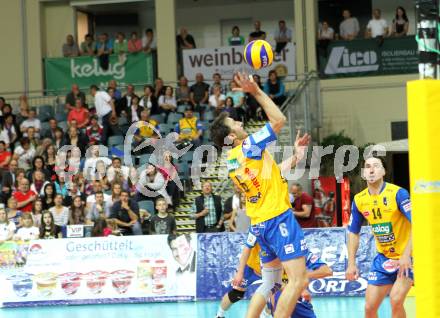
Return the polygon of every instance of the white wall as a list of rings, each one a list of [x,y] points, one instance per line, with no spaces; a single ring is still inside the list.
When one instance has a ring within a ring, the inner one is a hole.
[[[189,33],[194,36],[197,48],[208,47],[217,47],[221,46],[221,20],[251,18],[254,20],[260,20],[262,24],[262,29],[268,34],[268,40],[273,42],[273,33],[278,24],[278,20],[285,20],[289,28],[293,29],[293,20],[294,14],[293,1],[268,1],[266,2],[244,3],[227,5],[186,8],[177,8],[176,13],[176,24],[177,28],[184,26],[188,29]],[[241,34],[247,38],[248,34]]]
[[[415,9],[414,0],[372,0],[372,7],[373,9],[377,8],[381,10],[383,19],[384,17],[390,26],[392,21],[395,17],[395,11],[398,6],[402,6],[406,11],[409,21],[409,34],[415,34]]]

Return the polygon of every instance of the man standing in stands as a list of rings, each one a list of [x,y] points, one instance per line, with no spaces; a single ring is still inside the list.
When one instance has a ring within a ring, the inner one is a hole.
[[[222,212],[222,208],[221,197],[216,195],[212,193],[212,186],[210,182],[204,182],[202,186],[202,195],[196,198],[193,207],[194,216],[196,220],[196,233],[207,233],[218,232],[222,231],[223,223]]]
[[[74,109],[76,104],[76,101],[78,98],[81,99],[81,104],[85,106],[86,100],[86,98],[84,93],[80,91],[78,86],[77,84],[73,84],[71,88],[71,91],[66,95],[65,100],[65,105],[66,107],[69,111]]]
[[[302,228],[312,228],[316,227],[316,223],[314,207],[314,202],[312,197],[303,191],[302,186],[297,183],[291,186],[291,194],[290,198],[292,205],[294,209],[294,214],[298,222]]]
[[[254,24],[255,30],[249,34],[249,42],[250,42],[254,40],[259,40],[257,39],[265,40],[266,38],[266,32],[261,30],[261,22],[258,20],[254,22]]]
[[[115,106],[112,100],[112,98],[107,92],[103,91],[99,91],[97,85],[92,85],[90,88],[90,94],[94,97],[94,101],[97,117],[98,115],[98,120],[101,124],[103,128],[102,139],[102,144],[107,145],[108,136],[109,136],[110,125],[110,121],[112,118],[116,118],[116,113]]]
[[[349,9],[344,9],[342,14],[344,19],[340,24],[339,29],[341,39],[346,40],[352,40],[356,38],[358,34],[360,29],[358,20],[354,17],[351,17],[351,13]]]

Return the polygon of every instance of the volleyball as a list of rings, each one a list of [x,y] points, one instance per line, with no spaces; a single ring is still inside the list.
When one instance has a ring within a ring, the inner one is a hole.
[[[273,60],[273,52],[271,46],[267,41],[261,40],[256,40],[249,42],[245,47],[243,55],[246,63],[255,69],[259,69],[271,65]]]

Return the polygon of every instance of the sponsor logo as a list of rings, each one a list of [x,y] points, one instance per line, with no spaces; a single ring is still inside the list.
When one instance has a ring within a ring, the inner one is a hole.
[[[349,49],[343,46],[338,47],[334,47],[331,52],[324,72],[327,74],[354,73],[360,72],[377,71],[379,68],[377,53],[371,50],[367,51],[349,51]]]
[[[252,170],[247,167],[246,167],[244,172],[249,178],[254,186],[259,190],[261,186],[256,176],[253,172]]]
[[[254,246],[256,241],[256,236],[250,233],[248,233],[247,242],[248,245],[250,246]]]
[[[259,193],[255,196],[251,196],[248,198],[248,202],[249,202],[253,204],[257,203],[258,201],[261,197],[261,192],[257,192]]]
[[[253,139],[254,139],[255,143],[258,143],[270,137],[270,132],[266,125],[262,129],[252,135]]]
[[[397,271],[399,267],[398,262],[390,259],[386,261],[382,264],[383,270],[384,268],[387,272],[392,273]]]
[[[307,245],[306,240],[302,240],[300,241],[301,247],[301,251],[303,251],[307,250]]]
[[[383,244],[385,243],[389,243],[395,241],[395,237],[394,233],[392,233],[388,235],[382,235],[376,236],[379,243]]]
[[[364,213],[363,211],[363,215],[366,217],[367,217],[371,214],[370,213],[369,211],[365,211]]]
[[[411,202],[408,200],[403,201],[407,203],[404,203],[402,206],[402,207],[404,211],[402,212],[407,213],[411,212]]]
[[[251,146],[249,137],[245,139],[242,144],[242,147],[245,151],[246,150],[250,149]]]
[[[294,253],[295,250],[293,244],[287,244],[289,245],[285,245],[284,248],[286,254],[289,254]]]
[[[240,165],[237,159],[233,158],[235,159],[227,160],[227,167],[228,171],[230,171],[238,169],[240,166]]]
[[[317,294],[324,294],[337,296],[338,295],[359,295],[365,291],[368,283],[366,279],[362,277],[355,281],[349,281],[345,279],[345,272],[334,272],[333,276],[328,278],[320,279],[315,280],[309,283],[309,289],[312,293]]]
[[[378,279],[377,276],[376,272],[369,272],[368,276],[368,280],[371,281],[376,281]]]
[[[383,203],[386,207],[387,205],[387,197],[383,197]]]
[[[309,260],[310,263],[312,264],[316,263],[316,262],[319,258],[317,255],[313,254],[311,254],[311,256]]]
[[[76,59],[71,59],[70,67],[71,73],[71,78],[81,78],[86,77],[86,78],[94,76],[110,76],[117,80],[121,80],[121,79],[125,78],[125,67],[123,63],[118,62],[113,64],[110,62],[108,70],[103,70],[99,65],[98,59],[93,59],[93,64],[87,63],[79,65],[75,64]]]
[[[384,223],[372,224],[372,230],[375,235],[387,235],[392,234],[392,226],[391,222],[388,222]]]

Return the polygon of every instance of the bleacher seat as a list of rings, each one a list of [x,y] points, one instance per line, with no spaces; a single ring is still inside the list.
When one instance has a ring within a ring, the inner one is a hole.
[[[55,114],[55,118],[58,122],[62,122],[67,121],[67,116],[68,114],[66,112],[62,111],[63,112],[58,112]]]
[[[194,151],[193,153],[193,151],[190,151],[186,152],[181,158],[180,156],[180,161],[183,162],[192,162],[193,158]]]
[[[204,116],[204,120],[210,122],[212,122],[214,120],[215,116],[215,114],[211,111],[207,111],[209,112],[205,112]]]
[[[143,200],[145,201],[138,201],[139,209],[147,210],[150,214],[155,214],[155,209],[153,201],[147,200]]]
[[[164,123],[164,119],[165,119],[163,114],[157,114],[155,115],[151,115],[150,118],[158,122],[159,124]]]
[[[53,112],[53,107],[50,105],[43,105],[38,107],[38,118],[39,118],[41,122],[45,122],[52,118],[54,113]]]
[[[67,121],[59,121],[57,125],[60,129],[61,128],[66,134],[68,126]]]
[[[110,146],[114,146],[124,144],[124,137],[121,135],[117,135],[115,136],[110,136],[108,139],[108,145]]]
[[[183,116],[182,114],[178,113],[170,113],[168,117],[167,123],[170,124],[176,124]]]
[[[177,112],[180,113],[184,113],[186,107],[190,105],[179,105],[177,108]]]
[[[55,107],[55,114],[57,113],[66,112],[65,104],[57,104]]]
[[[159,129],[160,127],[160,131],[163,137],[164,136],[165,136],[172,131],[174,131],[175,125],[169,124],[162,123],[164,124],[160,124]]]

